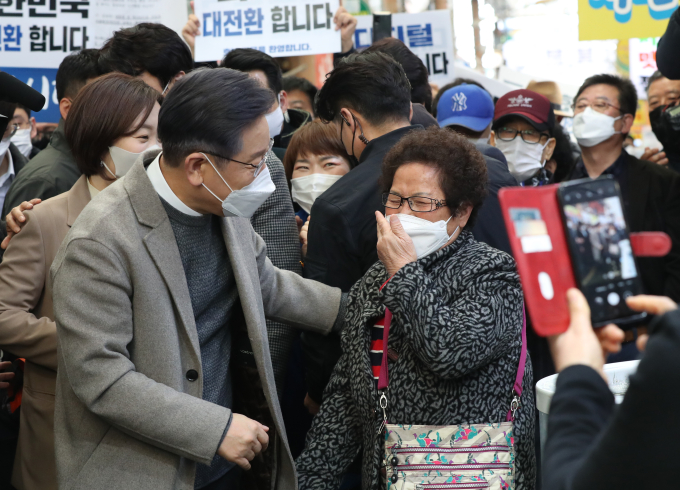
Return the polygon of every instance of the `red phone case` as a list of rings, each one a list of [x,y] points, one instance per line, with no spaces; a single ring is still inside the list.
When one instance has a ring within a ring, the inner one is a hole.
[[[565,292],[576,285],[566,240],[556,192],[558,184],[538,187],[510,187],[501,189],[498,195],[510,241],[511,248],[519,270],[522,286],[524,290],[526,306],[534,330],[541,336],[547,336],[564,332],[569,324],[569,315]],[[511,218],[511,209],[538,209],[545,224],[551,245],[551,250],[525,253],[521,237],[517,236],[515,224]]]
[[[565,292],[570,288],[577,287],[573,273],[571,259],[565,235],[557,194],[558,184],[538,187],[510,187],[501,189],[498,195],[513,254],[517,264],[525,297],[526,306],[534,331],[541,336],[554,335],[566,331],[570,321]],[[511,209],[535,209],[539,210],[551,243],[551,251],[526,252],[511,216]],[[662,232],[629,233],[634,255],[638,257],[663,257],[670,251],[672,244],[670,237]]]

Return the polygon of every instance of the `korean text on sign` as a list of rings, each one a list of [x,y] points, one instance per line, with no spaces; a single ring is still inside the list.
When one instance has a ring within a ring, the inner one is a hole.
[[[88,47],[87,43],[89,39],[87,32],[88,20],[90,16],[90,1],[60,0],[0,0],[0,50],[8,53],[17,52],[48,52],[55,51],[68,52],[83,49]]]
[[[340,47],[340,34],[333,29],[332,18],[339,1],[300,3],[292,4],[291,0],[285,1],[251,0],[225,3],[219,0],[195,0],[195,10],[201,24],[201,34],[196,41],[196,61],[213,61],[221,58],[231,49],[246,47],[260,50],[275,56],[282,56],[338,52]]]

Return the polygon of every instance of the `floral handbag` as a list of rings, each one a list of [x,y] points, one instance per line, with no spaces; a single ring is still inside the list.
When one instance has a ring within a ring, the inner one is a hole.
[[[526,318],[522,330],[522,349],[510,407],[504,422],[484,424],[468,424],[441,426],[388,424],[386,412],[387,404],[386,388],[388,383],[387,356],[383,356],[378,388],[381,392],[380,405],[383,411],[383,423],[378,431],[380,435],[385,428],[385,437],[383,465],[386,470],[386,488],[390,490],[467,489],[510,490],[514,488],[514,474],[515,452],[513,434],[513,422],[522,392],[522,383],[526,360]],[[391,315],[388,309],[385,316],[384,343],[386,347]]]

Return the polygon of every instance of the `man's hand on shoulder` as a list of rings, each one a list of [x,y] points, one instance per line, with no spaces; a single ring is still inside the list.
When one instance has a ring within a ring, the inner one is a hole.
[[[250,461],[252,461],[257,454],[267,449],[269,438],[268,434],[269,428],[243,415],[234,413],[232,417],[231,424],[223,440],[218,449],[218,455],[226,460],[237,464],[247,471],[251,468]]]

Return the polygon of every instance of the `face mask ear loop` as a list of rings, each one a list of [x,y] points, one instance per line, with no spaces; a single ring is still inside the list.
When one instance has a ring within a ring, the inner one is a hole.
[[[108,172],[113,176],[113,178],[117,180],[118,177],[112,172],[111,171],[107,165],[102,161],[101,160],[101,165],[105,167]]]
[[[225,202],[221,199],[215,194],[203,183],[201,185],[220,202]]]
[[[227,182],[216,168],[214,164],[211,161],[205,154],[201,152],[201,156],[202,154],[210,164],[217,174],[225,184],[229,188],[232,193],[233,191],[233,190],[229,185]]]

